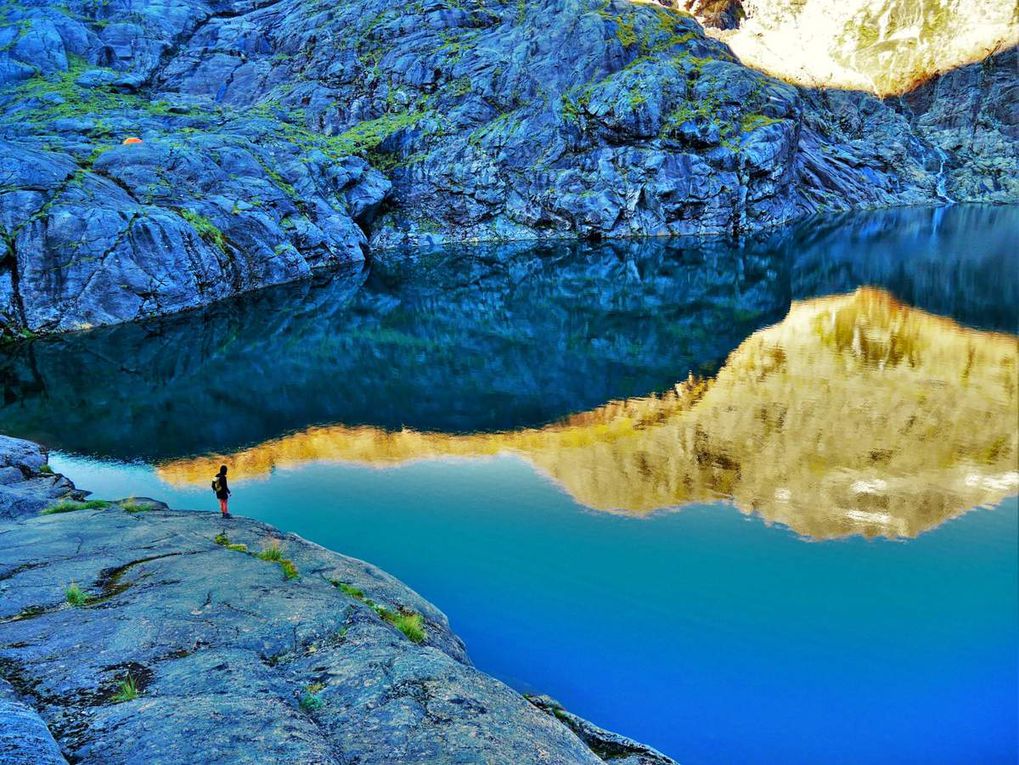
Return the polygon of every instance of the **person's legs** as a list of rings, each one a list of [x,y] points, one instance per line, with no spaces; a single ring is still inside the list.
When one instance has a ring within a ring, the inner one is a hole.
[[[228,500],[224,498],[219,499],[220,505],[220,509],[222,514],[224,515],[228,514]]]

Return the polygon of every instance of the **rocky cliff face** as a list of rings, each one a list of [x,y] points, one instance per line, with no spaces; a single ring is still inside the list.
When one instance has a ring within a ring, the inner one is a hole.
[[[803,91],[742,66],[726,46],[707,37],[691,15],[664,6],[613,0],[494,2],[439,0],[399,7],[376,0],[336,4],[322,0],[96,3],[80,0],[62,4],[27,0],[4,6],[0,38],[0,220],[5,246],[0,266],[0,322],[4,335],[79,328],[180,310],[239,291],[301,277],[315,267],[361,259],[367,247],[483,239],[737,233],[777,224],[811,211],[933,202],[945,197],[941,174],[947,155],[912,128],[921,114],[905,115],[867,94]],[[972,196],[1008,194],[977,181],[968,185]],[[963,152],[946,160],[964,169],[974,153]]]
[[[223,521],[207,513],[175,512],[150,499],[87,504],[67,499],[54,512],[10,505],[7,493],[0,492],[0,761],[10,765],[231,763],[388,764],[500,763],[601,764],[600,753],[617,765],[676,765],[668,756],[578,719],[545,698],[531,702],[473,667],[442,612],[384,572],[254,521]],[[32,443],[0,439],[0,465],[17,467],[24,481],[44,475],[45,454]],[[265,549],[278,550],[288,567],[255,554]],[[40,488],[35,495],[45,508],[54,498]]]
[[[1019,80],[1019,49],[1013,48],[978,63],[967,66],[930,81],[890,103],[906,116],[918,134],[940,149],[944,161],[940,193],[958,201],[1015,202],[1019,197]]]

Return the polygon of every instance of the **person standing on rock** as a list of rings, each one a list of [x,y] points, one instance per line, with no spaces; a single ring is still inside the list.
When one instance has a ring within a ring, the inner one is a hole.
[[[221,465],[218,473],[212,482],[212,488],[216,496],[219,500],[221,513],[223,518],[231,518],[228,508],[228,502],[231,492],[228,486],[227,477],[227,465]]]

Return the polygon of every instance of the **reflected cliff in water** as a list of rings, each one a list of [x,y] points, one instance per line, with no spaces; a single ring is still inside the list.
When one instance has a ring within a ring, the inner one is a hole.
[[[774,251],[783,253],[790,263],[792,298],[802,299],[848,292],[861,285],[879,286],[909,305],[939,315],[950,317],[967,326],[1016,333],[1019,329],[1019,260],[1016,256],[1016,244],[1019,239],[1019,207],[959,206],[919,210],[906,208],[865,215],[844,214],[815,220],[798,228],[795,236],[779,236],[771,243]]]
[[[386,466],[417,459],[485,456],[507,451],[519,454],[555,480],[579,502],[594,509],[641,514],[686,503],[724,500],[817,539],[855,534],[912,537],[974,507],[996,503],[1017,490],[1017,342],[1014,336],[966,329],[949,320],[910,308],[880,290],[862,289],[851,294],[794,303],[783,322],[753,334],[730,357],[714,379],[691,378],[666,394],[612,403],[543,428],[463,436],[402,430],[339,426],[315,428],[232,454],[172,462],[159,467],[160,477],[172,483],[204,483],[221,461],[229,461],[238,480],[311,461],[328,460]]]
[[[522,455],[587,507],[638,514],[718,498],[817,538],[855,533],[912,536],[964,511],[1015,492],[1015,347],[1019,278],[1013,243],[1019,239],[1019,208],[961,206],[947,209],[913,209],[817,219],[740,244],[687,240],[497,246],[382,256],[369,269],[269,290],[181,317],[28,343],[0,355],[0,432],[34,439],[71,454],[160,464],[168,481],[204,481],[208,463],[227,455],[239,474],[264,474],[276,465],[324,459],[378,465],[435,457],[475,457],[507,451]]]
[[[201,312],[153,323],[121,326],[27,344],[0,358],[0,432],[31,438],[61,450],[104,458],[150,461],[234,449],[315,424],[338,423],[460,432],[509,429],[544,424],[614,399],[667,390],[679,374],[713,372],[729,352],[751,332],[780,318],[789,304],[789,268],[782,254],[733,249],[724,243],[650,241],[597,245],[506,246],[380,257],[368,273],[338,274],[322,281],[275,288]]]

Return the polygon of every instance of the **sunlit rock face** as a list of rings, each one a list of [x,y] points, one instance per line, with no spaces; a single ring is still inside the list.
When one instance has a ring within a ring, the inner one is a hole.
[[[337,425],[313,428],[230,455],[167,462],[159,475],[171,483],[204,483],[223,459],[229,461],[238,479],[258,477],[275,468],[319,459],[385,466],[417,459],[485,457],[505,452],[519,454],[591,509],[640,514],[696,502],[723,500],[815,539],[854,535],[911,538],[977,506],[993,504],[1019,489],[1016,379],[1018,350],[1016,336],[972,330],[900,303],[883,291],[862,289],[850,294],[794,303],[783,322],[749,336],[713,379],[688,379],[666,394],[611,403],[550,426],[509,432],[460,435]]]
[[[809,86],[865,89],[881,95],[900,94],[936,75],[982,59],[1019,41],[1016,4],[999,0],[744,0],[740,2],[712,2],[705,0],[680,0],[681,4],[697,16],[712,35],[727,42],[742,62],[790,81]],[[738,28],[726,22],[738,17]]]
[[[705,27],[724,29],[732,29],[738,26],[745,16],[745,13],[740,0],[681,0],[681,7],[698,18]]]

